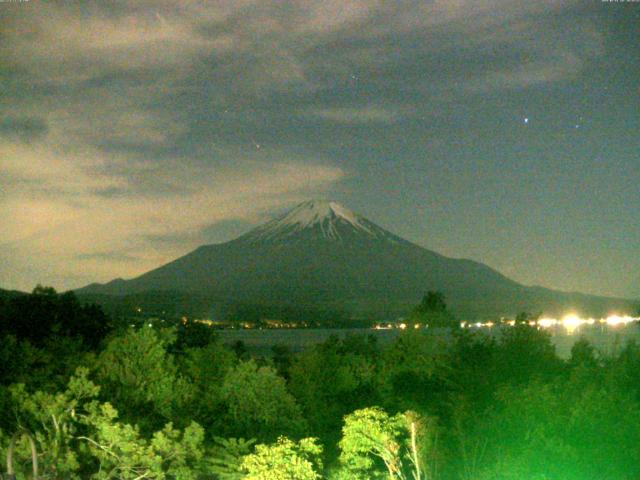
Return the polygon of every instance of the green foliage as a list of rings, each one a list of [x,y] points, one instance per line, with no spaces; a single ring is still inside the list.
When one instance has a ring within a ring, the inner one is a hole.
[[[434,291],[428,291],[423,297],[421,301],[416,310],[419,313],[435,312],[439,312],[443,313],[447,311],[447,307],[445,297],[442,292]]]
[[[214,437],[214,445],[210,451],[206,461],[207,465],[207,470],[221,480],[241,480],[244,476],[242,469],[242,465],[245,456],[251,454],[251,448],[256,440],[252,439],[247,440],[243,438],[228,438]]]
[[[448,388],[444,381],[440,360],[441,352],[446,348],[438,338],[428,332],[412,329],[402,333],[389,345],[382,352],[379,370],[375,378],[384,405],[394,410],[414,410],[437,409],[437,404],[447,392]]]
[[[70,379],[66,390],[61,393],[53,394],[40,391],[29,393],[24,384],[15,384],[10,387],[11,398],[16,418],[16,424],[12,427],[16,431],[23,429],[32,432],[42,456],[40,461],[42,474],[60,475],[75,479],[80,469],[78,453],[73,444],[74,440],[83,430],[80,420],[87,413],[86,408],[89,402],[98,395],[99,388],[88,379],[88,370],[84,368],[78,368],[75,375]]]
[[[183,412],[208,428],[218,428],[218,424],[224,414],[224,408],[222,396],[222,387],[223,381],[229,370],[237,363],[234,353],[229,349],[218,343],[213,342],[201,348],[188,348],[184,354],[177,358],[178,369],[183,378],[190,384],[192,393],[188,402],[184,405]]]
[[[40,458],[40,467],[43,478],[82,479],[86,478],[130,480],[143,478],[164,479],[168,474],[187,480],[197,478],[202,455],[203,429],[193,422],[182,433],[169,424],[148,439],[141,436],[137,428],[117,421],[117,411],[108,403],[101,403],[96,400],[100,389],[88,379],[88,370],[80,368],[70,380],[66,389],[63,393],[52,394],[40,391],[29,393],[23,384],[13,385],[10,389],[16,421],[13,430],[25,429],[33,433]],[[25,455],[24,449],[17,454]]]
[[[305,430],[305,425],[300,408],[292,395],[288,392],[286,384],[283,378],[279,376],[274,368],[269,366],[258,366],[254,360],[240,363],[228,371],[223,380],[221,390],[221,398],[226,410],[225,423],[231,426],[229,433],[238,433],[247,434],[260,439],[275,439],[280,433],[299,434]]]
[[[175,332],[171,330],[158,331],[148,327],[137,329],[131,328],[123,335],[112,339],[98,359],[98,379],[109,393],[111,399],[127,420],[140,419],[140,412],[146,412],[147,420],[141,422],[146,429],[155,428],[161,423],[168,420],[179,421],[179,415],[193,395],[192,386],[178,371],[173,358],[167,351],[167,346],[175,341]]]
[[[321,460],[322,448],[317,442],[315,438],[304,438],[297,443],[285,437],[279,437],[275,444],[266,445],[262,444],[256,446],[255,453],[245,456],[241,467],[245,474],[244,480],[318,480],[322,477],[318,472],[323,469]]]
[[[177,337],[175,344],[175,349],[178,351],[183,351],[189,348],[202,348],[212,343],[216,340],[216,335],[213,329],[202,323],[190,321],[181,321],[177,323],[176,329]]]
[[[80,304],[72,292],[57,294],[53,288],[37,286],[31,294],[10,296],[0,301],[0,384],[20,383],[44,390],[62,389],[77,366],[87,364],[96,350],[98,350],[111,327],[109,320],[99,307]]]
[[[640,407],[629,394],[613,386],[597,382],[590,384],[561,379],[550,384],[533,383],[524,388],[509,387],[500,392],[497,408],[485,421],[479,433],[490,442],[484,470],[479,478],[525,478],[541,478],[575,480],[617,479],[636,478],[640,475],[640,452],[637,447],[640,442],[640,432],[637,427],[640,417]]]
[[[29,376],[35,373],[35,367],[39,364],[44,364],[48,352],[35,348],[28,340],[20,340],[14,335],[6,335],[0,338],[0,384],[6,384],[19,382],[27,383]]]
[[[473,333],[465,329],[455,333],[454,341],[447,360],[448,369],[445,374],[452,389],[457,396],[463,396],[471,404],[478,408],[484,408],[490,405],[497,385],[499,381],[499,373],[503,368],[498,359],[498,346],[493,336],[477,333]]]
[[[570,365],[574,367],[581,367],[589,369],[594,369],[598,363],[596,356],[595,348],[583,337],[575,342],[571,350],[571,356],[569,362]]]
[[[199,467],[203,454],[202,446],[204,431],[199,425],[192,423],[181,432],[175,429],[170,422],[161,431],[155,432],[149,440],[142,437],[136,427],[116,422],[117,413],[110,404],[101,404],[93,403],[89,409],[89,414],[84,420],[85,424],[93,427],[93,435],[80,437],[79,440],[84,440],[91,456],[99,462],[98,471],[91,476],[97,480],[117,479],[132,480],[146,478],[163,479],[167,476],[190,480],[198,478]]]
[[[419,480],[426,478],[423,462],[429,448],[428,436],[424,431],[424,424],[416,414],[412,412],[390,416],[383,409],[372,407],[355,411],[344,419],[343,436],[339,443],[341,451],[340,460],[343,471],[339,476],[361,479],[387,478],[391,480],[404,480],[408,478]],[[410,470],[412,477],[408,476]]]
[[[437,291],[429,291],[423,297],[420,303],[414,308],[409,317],[409,323],[420,323],[428,325],[430,327],[445,327],[458,329],[459,325],[452,313],[448,310],[444,294]]]
[[[49,339],[53,337],[77,337],[89,348],[96,348],[111,329],[110,321],[101,309],[94,305],[81,305],[72,291],[58,295],[53,288],[38,285],[30,295],[21,295],[9,298],[0,304],[0,334],[11,334],[22,340],[27,340],[37,346],[41,346]]]
[[[450,337],[411,329],[382,347],[369,336],[334,338],[298,354],[276,348],[274,362],[251,358],[245,348],[241,361],[233,351],[197,330],[128,328],[93,346],[67,326],[76,321],[57,317],[25,336],[23,325],[7,331],[7,313],[17,314],[10,298],[0,304],[0,323],[6,334],[0,336],[0,455],[4,455],[12,433],[29,430],[36,440],[43,479],[94,479],[241,480],[317,479],[474,480],[522,479],[553,480],[626,480],[640,476],[640,345],[632,341],[609,358],[599,353],[584,339],[577,340],[567,361],[558,359],[549,335],[523,322],[490,332],[455,331]],[[41,287],[19,305],[27,306],[26,325],[33,325],[48,305],[61,315],[74,315],[74,300]],[[418,309],[422,314],[447,312],[443,297],[428,294]],[[29,469],[27,442],[19,441],[16,454],[20,480]],[[311,434],[320,439],[292,440]]]
[[[549,333],[526,324],[517,324],[512,327],[503,327],[500,331],[500,335],[495,354],[495,360],[500,367],[500,383],[521,384],[540,377],[551,378],[561,370],[562,363],[557,356]]]
[[[300,403],[313,431],[326,435],[334,432],[338,435],[343,415],[367,405],[376,399],[376,373],[377,350],[370,340],[364,337],[352,337],[341,340],[333,338],[313,348],[296,356],[289,371],[291,391]]]

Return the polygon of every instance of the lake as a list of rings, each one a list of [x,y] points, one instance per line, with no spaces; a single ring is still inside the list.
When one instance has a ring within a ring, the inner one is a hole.
[[[391,342],[404,331],[397,329],[388,329],[380,330],[364,328],[344,329],[328,329],[231,329],[219,330],[217,333],[225,344],[231,345],[238,341],[242,341],[250,352],[257,355],[270,356],[272,347],[276,345],[287,346],[292,352],[298,352],[317,344],[325,341],[332,336],[343,337],[351,335],[373,335],[381,345]],[[640,328],[636,323],[612,327],[607,325],[584,326],[570,334],[561,326],[545,329],[550,333],[558,355],[562,358],[569,358],[572,347],[576,340],[582,337],[586,338],[596,349],[604,354],[609,355],[617,352],[630,340],[634,339],[640,342]],[[439,341],[450,336],[448,329],[437,329],[422,330],[418,333]],[[496,335],[500,330],[495,328],[478,329],[484,334]]]

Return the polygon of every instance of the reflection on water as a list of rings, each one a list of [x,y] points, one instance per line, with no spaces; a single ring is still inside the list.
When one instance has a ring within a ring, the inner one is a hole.
[[[605,355],[612,355],[618,353],[625,345],[628,341],[633,340],[640,341],[640,329],[636,323],[629,324],[607,324],[583,325],[570,329],[562,325],[555,326],[548,329],[552,336],[552,341],[556,347],[557,354],[564,359],[570,356],[571,349],[576,340],[583,338],[587,340],[600,352]]]

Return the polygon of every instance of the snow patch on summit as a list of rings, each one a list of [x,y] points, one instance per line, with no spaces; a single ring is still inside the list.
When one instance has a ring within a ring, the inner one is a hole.
[[[309,201],[296,206],[292,210],[260,227],[254,231],[254,235],[261,238],[271,238],[289,235],[302,230],[318,225],[325,238],[336,239],[341,237],[337,226],[344,224],[369,235],[376,236],[368,221],[340,204],[335,202],[325,201]]]
[[[354,227],[369,232],[371,231],[363,224],[355,213],[343,206],[335,202],[324,202],[310,201],[299,205],[283,216],[276,220],[276,224],[283,226],[288,225],[295,225],[301,228],[306,228],[315,224],[320,223],[327,219],[331,220],[335,217],[343,219]]]

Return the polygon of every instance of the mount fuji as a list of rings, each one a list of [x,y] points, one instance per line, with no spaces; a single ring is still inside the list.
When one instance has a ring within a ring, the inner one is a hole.
[[[559,315],[570,309],[596,315],[606,315],[613,309],[627,309],[629,301],[523,286],[481,263],[470,260],[449,258],[402,239],[336,202],[308,201],[235,239],[224,243],[201,246],[184,256],[130,280],[118,279],[105,284],[92,284],[75,292],[102,303],[113,303],[117,297],[129,304],[162,304],[162,309],[182,313],[223,316],[247,307],[258,317],[272,317],[287,312],[339,312],[346,318],[390,319],[406,314],[428,289],[443,291],[452,309],[458,316],[471,319],[511,315],[524,310]]]

